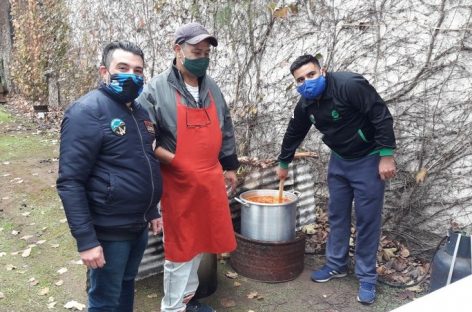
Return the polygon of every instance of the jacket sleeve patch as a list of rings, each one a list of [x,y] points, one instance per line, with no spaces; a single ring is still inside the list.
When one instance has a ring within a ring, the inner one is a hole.
[[[147,130],[150,134],[155,135],[156,133],[154,125],[151,121],[147,120],[145,120],[144,123]]]

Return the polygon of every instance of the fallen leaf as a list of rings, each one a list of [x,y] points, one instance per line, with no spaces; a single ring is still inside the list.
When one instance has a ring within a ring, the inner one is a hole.
[[[29,257],[31,253],[32,249],[33,248],[28,248],[24,250],[22,254],[22,257]]]
[[[51,244],[49,245],[53,248],[58,248],[59,246],[59,244]]]
[[[54,309],[57,303],[58,302],[53,301],[55,302],[51,302],[47,304],[47,308],[50,309]]]
[[[18,251],[14,251],[16,252],[11,252],[11,256],[12,254],[14,256],[19,254],[21,252]]]
[[[33,277],[28,280],[31,286],[35,286],[40,282],[37,280]]]
[[[32,213],[30,212],[24,212],[20,214],[25,217],[26,217],[30,215]]]
[[[11,234],[15,236],[19,234],[21,232],[14,230],[12,230]]]
[[[279,18],[286,18],[289,14],[289,8],[287,7],[282,7],[284,8],[277,7],[273,12],[273,16]]]
[[[60,280],[54,283],[56,284],[54,285],[58,286],[62,286],[64,283],[64,281],[62,280]]]
[[[396,259],[391,259],[393,260],[392,264],[392,268],[398,272],[402,272],[404,270],[409,266],[407,260],[406,260],[402,258],[394,258]]]
[[[52,296],[48,298],[48,302],[53,302],[55,300],[54,297],[52,297]]]
[[[5,266],[7,271],[11,271],[16,269],[17,267],[11,264],[8,264]]]
[[[8,165],[11,163],[9,161],[5,161],[4,160],[3,165]]]
[[[33,237],[33,235],[26,235],[20,238],[22,240],[27,240]]]
[[[2,197],[2,200],[8,200],[10,198],[8,197]]]
[[[2,257],[6,255],[6,253],[4,252],[0,252],[0,257]]]
[[[56,272],[61,275],[67,272],[69,270],[67,268],[63,267],[64,268],[61,268]]]
[[[147,294],[147,298],[157,298],[158,296],[158,294],[157,293],[153,293],[148,295]]]
[[[400,256],[404,258],[405,258],[409,257],[410,253],[408,249],[405,247],[403,247],[400,252]]]
[[[425,180],[428,172],[426,168],[421,168],[417,173],[415,179],[417,184],[423,183]]]
[[[66,220],[68,219],[64,218],[58,221],[61,223],[65,223],[68,221]]]
[[[302,231],[303,233],[311,235],[316,233],[316,231],[315,224],[309,224],[307,225],[306,225],[302,227]]]
[[[41,296],[43,296],[48,294],[49,292],[49,287],[46,287],[42,289],[37,293]]]
[[[247,296],[247,298],[252,299],[257,298],[258,296],[258,292],[253,291],[255,292],[250,292]]]
[[[234,283],[235,288],[236,287],[240,287],[241,285],[241,283],[236,281]]]
[[[418,293],[422,292],[424,290],[420,287],[422,286],[417,285],[415,286],[406,288],[406,290],[407,290]]]
[[[402,292],[397,295],[401,300],[414,299],[415,297],[415,296],[414,292],[406,290]]]
[[[238,273],[231,271],[227,271],[225,274],[225,276],[231,279],[234,279],[238,277]]]
[[[85,307],[85,305],[78,302],[74,300],[68,302],[63,306],[67,309],[76,309],[80,311],[82,311]]]
[[[45,243],[47,241],[45,240],[40,240],[36,242],[36,244],[40,245]]]
[[[71,264],[82,265],[83,263],[81,259],[77,260],[73,261],[75,260],[70,261]]]
[[[223,307],[227,308],[231,307],[235,307],[236,306],[236,302],[234,300],[226,298],[222,298],[221,300],[220,298],[220,303]]]
[[[4,299],[5,297],[6,296],[2,293],[4,292],[0,292],[0,299]]]
[[[389,260],[393,257],[395,256],[395,252],[397,251],[397,248],[386,248],[382,249],[383,258],[388,261]]]

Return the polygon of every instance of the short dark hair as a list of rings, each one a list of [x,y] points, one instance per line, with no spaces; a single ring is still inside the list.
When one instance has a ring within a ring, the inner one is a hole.
[[[112,58],[113,52],[118,49],[119,49],[130,52],[141,57],[144,64],[144,54],[141,48],[139,47],[135,44],[129,41],[114,41],[107,44],[103,50],[101,64],[102,65],[108,68],[110,66]]]
[[[310,63],[317,65],[320,69],[321,67],[318,60],[313,56],[309,54],[305,54],[300,56],[291,64],[290,69],[291,74],[293,75],[294,71],[295,71],[304,65]]]

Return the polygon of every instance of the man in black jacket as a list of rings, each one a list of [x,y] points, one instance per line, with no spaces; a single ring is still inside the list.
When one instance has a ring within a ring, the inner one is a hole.
[[[88,311],[133,311],[134,291],[134,281],[148,240],[148,224],[155,235],[160,232],[162,223],[157,207],[161,194],[161,179],[159,163],[154,154],[153,147],[155,136],[155,128],[148,115],[147,111],[134,101],[142,90],[143,80],[144,54],[140,48],[126,41],[108,43],[103,52],[102,61],[99,71],[103,80],[99,88],[88,93],[76,101],[66,110],[62,124],[59,169],[57,186],[65,211],[71,232],[76,240],[81,259],[89,269]]]
[[[385,180],[392,178],[395,174],[395,165],[393,154],[395,143],[392,117],[383,100],[365,78],[358,74],[347,72],[328,73],[320,67],[318,60],[311,55],[302,55],[295,60],[290,69],[297,83],[297,89],[301,96],[285,134],[282,145],[277,173],[280,179],[286,179],[288,172],[288,165],[292,160],[295,152],[313,124],[323,135],[322,140],[332,151],[328,169],[328,186],[330,195],[328,209],[330,229],[326,250],[326,265],[312,273],[311,279],[316,282],[326,282],[333,278],[346,276],[348,260],[352,202],[355,202],[356,223],[357,235],[355,253],[356,266],[355,271],[360,283],[358,301],[365,304],[372,304],[376,298],[375,287],[377,279],[376,268],[376,255],[380,236]]]

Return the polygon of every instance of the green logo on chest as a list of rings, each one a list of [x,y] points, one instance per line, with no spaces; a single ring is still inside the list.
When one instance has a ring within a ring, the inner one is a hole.
[[[331,114],[333,121],[338,121],[340,118],[341,120],[341,118],[339,114],[336,110],[332,110]]]

